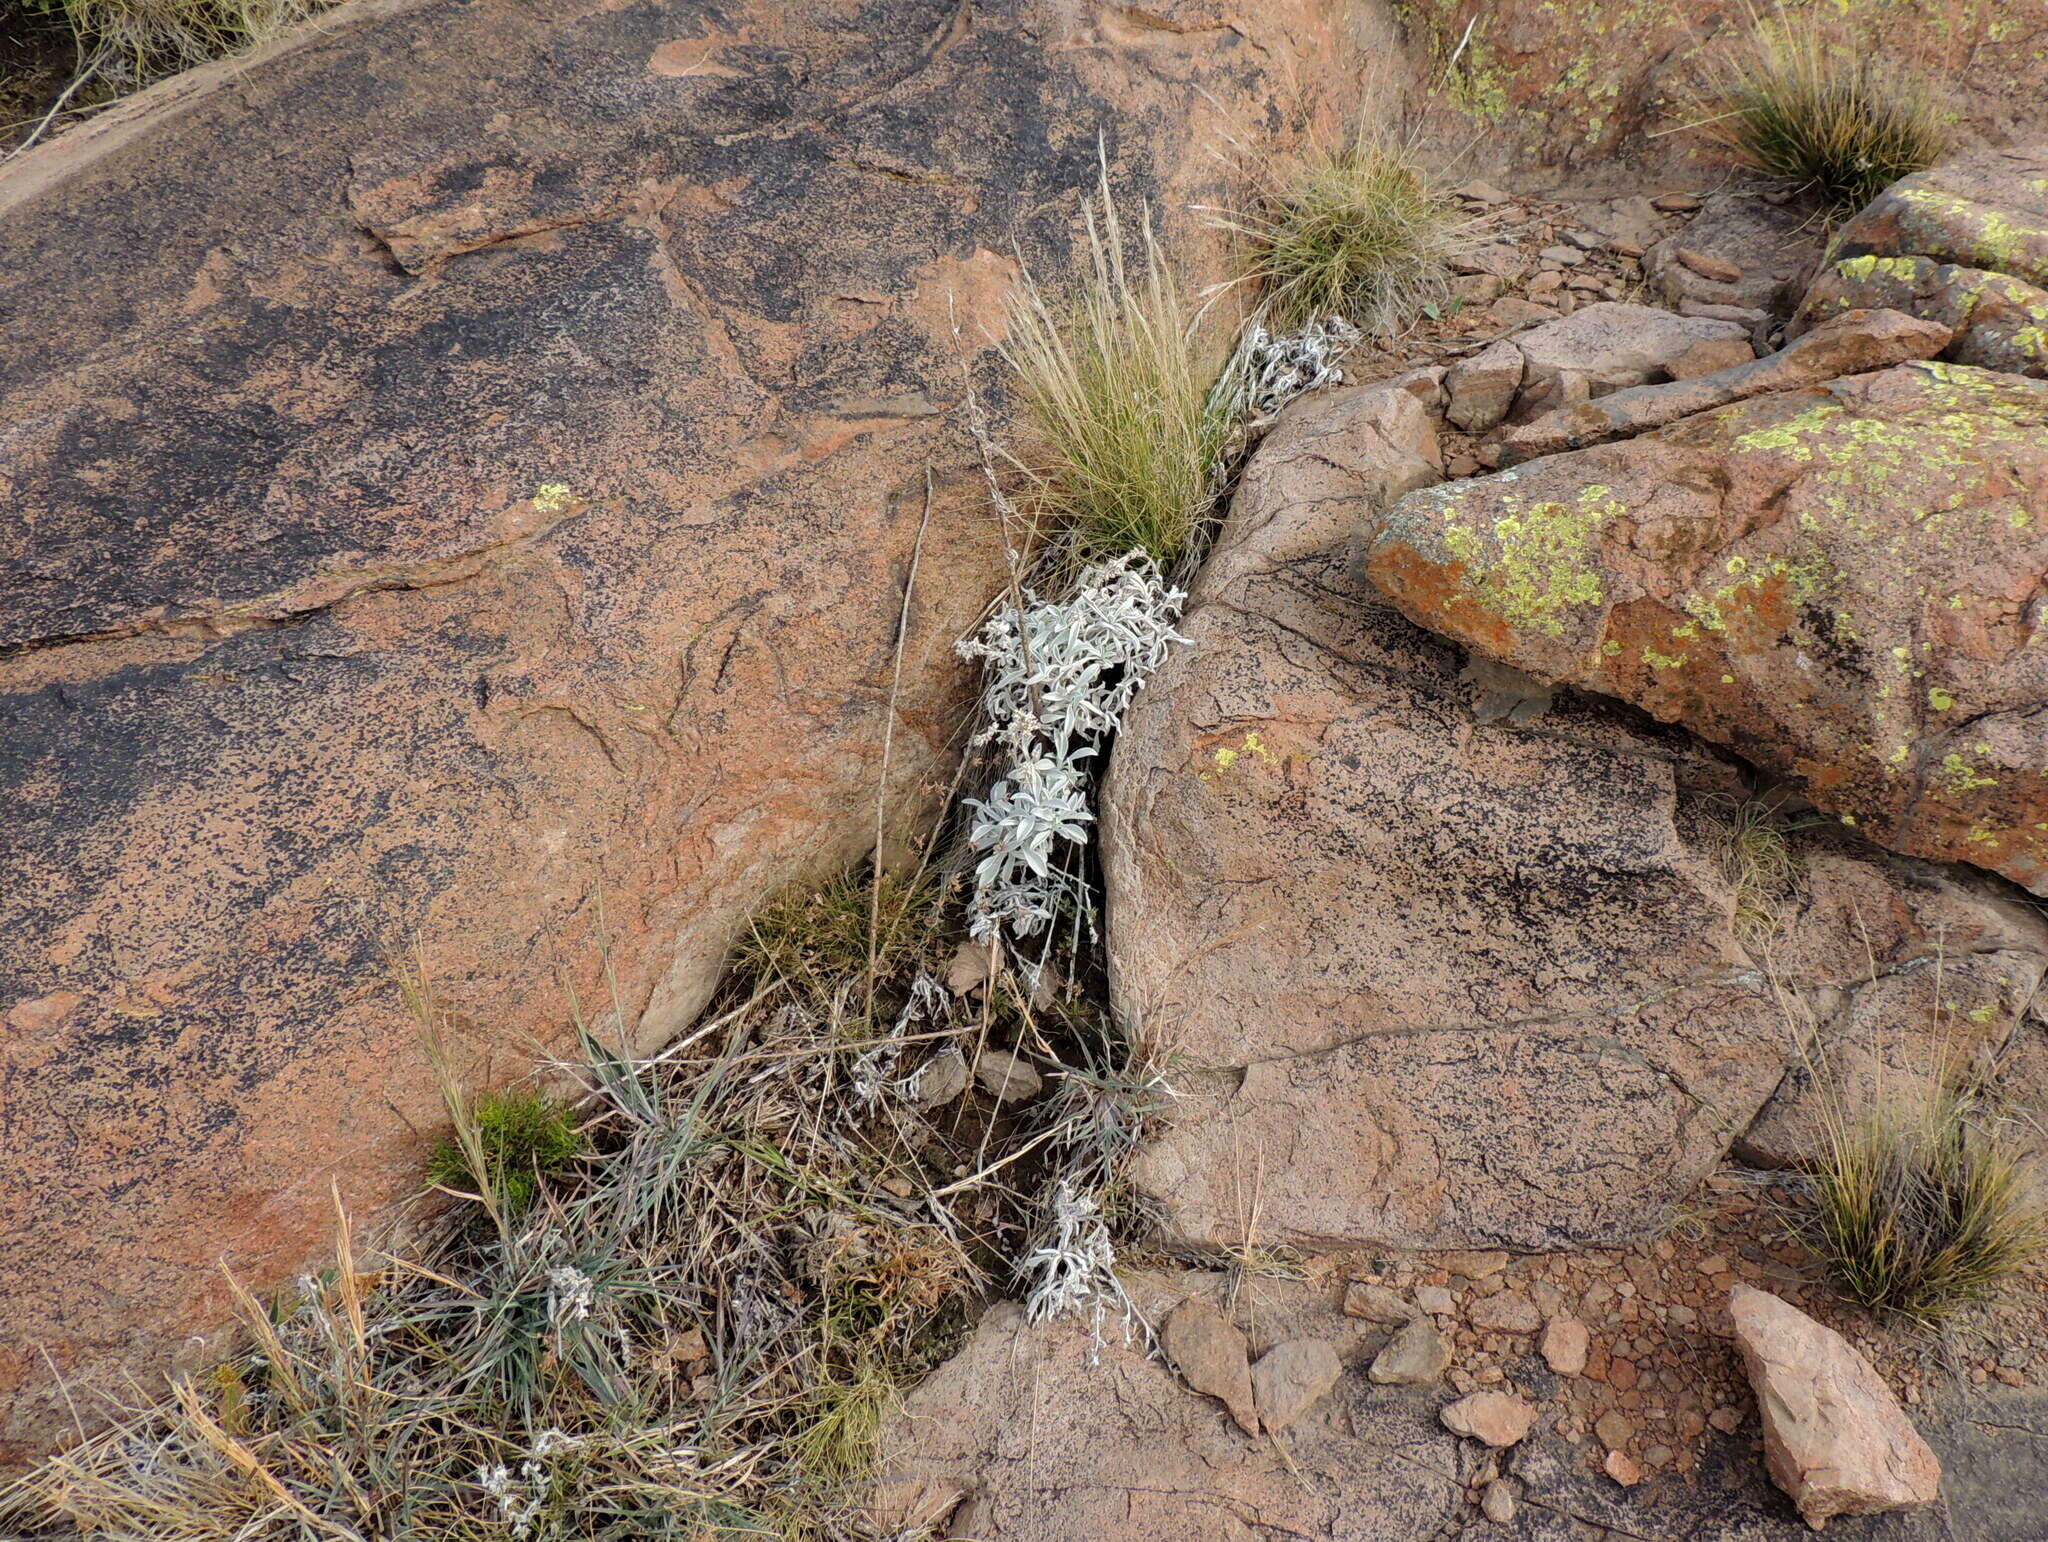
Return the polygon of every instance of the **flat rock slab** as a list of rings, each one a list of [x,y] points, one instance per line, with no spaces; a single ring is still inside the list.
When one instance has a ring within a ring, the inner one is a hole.
[[[1952,339],[1939,355],[1955,362],[2019,374],[2048,378],[2048,292],[2010,275],[1942,263],[1923,256],[1864,256],[1839,259],[1816,276],[1787,332],[1793,336],[1851,310],[1883,307],[1935,321],[1951,330]]]
[[[1879,843],[1920,856],[1971,862],[2048,892],[2048,655],[2033,642],[2044,617],[2040,575],[2048,566],[2048,384],[1931,360],[1738,403],[1627,441],[1542,458],[1492,476],[1411,494],[1361,530],[1358,571],[1414,621],[1550,684],[1573,684],[1620,698],[1734,749]]]
[[[1119,200],[1171,212],[1221,199],[1228,174],[1190,146],[1258,136],[1355,86],[1372,24],[1336,0],[1282,0],[1226,27],[1186,0],[1144,12],[906,0],[862,3],[385,0],[341,8],[286,42],[164,84],[0,168],[0,505],[0,1004],[8,1175],[0,1199],[0,1463],[70,1424],[52,1375],[117,1383],[210,1355],[230,1313],[220,1263],[266,1293],[329,1246],[332,1179],[362,1218],[412,1190],[445,1113],[392,973],[417,943],[449,1015],[458,1073],[479,1088],[574,1044],[559,968],[600,1008],[607,941],[626,1023],[651,1047],[695,1015],[744,916],[779,885],[853,861],[873,843],[885,722],[895,708],[886,809],[908,827],[943,793],[972,679],[951,648],[1001,581],[1000,541],[959,409],[964,365],[985,378],[1020,254],[1053,293],[1073,279],[1078,209],[1106,143]],[[920,529],[925,533],[896,685],[899,622]]]

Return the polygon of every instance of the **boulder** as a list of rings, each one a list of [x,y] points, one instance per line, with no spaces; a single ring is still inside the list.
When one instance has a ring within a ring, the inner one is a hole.
[[[1895,310],[1853,311],[1838,313],[1779,352],[1754,359],[1746,342],[1737,343],[1744,360],[1719,371],[1678,379],[1676,360],[1671,383],[1636,387],[1549,413],[1501,436],[1499,464],[1509,467],[1529,459],[1641,433],[1707,410],[1763,394],[1818,385],[1843,374],[1864,372],[1942,353],[1953,335],[1946,325]]]
[[[882,1478],[902,1492],[963,1490],[971,1494],[945,1535],[1010,1542],[1070,1542],[1083,1537],[1126,1542],[1247,1542],[1270,1536],[1329,1538],[1336,1542],[1406,1542],[1452,1529],[1463,1501],[1456,1440],[1437,1424],[1434,1406],[1394,1388],[1328,1398],[1299,1417],[1284,1444],[1247,1438],[1217,1404],[1189,1395],[1147,1349],[1141,1326],[1111,1318],[1097,1335],[1086,1321],[1030,1325],[1019,1308],[1003,1304],[990,1311],[956,1356],[915,1389],[883,1427],[879,1452]],[[1282,1339],[1343,1340],[1356,1326],[1299,1283],[1248,1281],[1259,1321]],[[1192,1292],[1214,1301],[1223,1291],[1218,1277],[1133,1275],[1126,1282],[1146,1316],[1156,1321]]]
[[[1938,1497],[1941,1464],[1909,1422],[1895,1397],[1867,1361],[1842,1337],[1770,1293],[1739,1284],[1730,1293],[1733,1335],[1758,1402],[1769,1472],[1816,1531],[1834,1517],[1927,1507]]]
[[[2048,289],[2048,142],[1976,149],[1894,183],[1842,228],[1833,247],[1836,258],[1920,256],[1941,264],[2005,274],[2038,288]]]
[[[1850,310],[1880,306],[1926,318],[1949,329],[1953,337],[1940,356],[1955,362],[2048,378],[2048,292],[2011,276],[1938,262],[1922,256],[1883,257],[1868,254],[1835,262],[1816,276],[1787,332],[1793,336]]]
[[[434,1076],[392,981],[400,960],[425,965],[464,1081],[489,1085],[574,1044],[563,982],[602,1005],[605,942],[632,1046],[652,1047],[695,1014],[741,919],[773,888],[851,861],[941,797],[971,682],[950,648],[1000,580],[1001,554],[960,407],[964,366],[1002,410],[988,347],[1021,254],[1052,292],[1065,291],[1100,144],[1121,199],[1169,214],[1222,198],[1227,174],[1188,146],[1256,136],[1351,96],[1373,22],[1333,0],[1287,0],[1221,26],[1207,0],[1170,0],[1137,22],[1056,5],[641,3],[386,0],[339,9],[302,36],[149,90],[0,169],[0,310],[35,321],[0,333],[0,773],[8,790],[0,912],[6,1171],[0,1185],[0,1458],[29,1454],[67,1416],[53,1373],[88,1385],[211,1355],[228,1310],[220,1264],[265,1293],[328,1245],[333,1180],[363,1221],[415,1185],[443,1115]]]
[[[1874,841],[1914,855],[1974,863],[2048,893],[2048,659],[2030,642],[2043,620],[2039,576],[2048,564],[2048,384],[1931,360],[1754,399],[1626,440],[1535,460],[1492,476],[1415,492],[1363,526],[1358,570],[1410,619],[1551,684],[1571,684],[1618,697],[1735,750]]]
[[[1525,365],[1514,417],[1521,422],[1545,412],[1661,378],[1668,363],[1706,341],[1747,341],[1747,329],[1735,323],[1687,317],[1654,307],[1601,301],[1535,328],[1516,339]]]
[[[1775,204],[1755,193],[1728,191],[1709,195],[1694,216],[1670,236],[1651,245],[1644,258],[1644,273],[1653,292],[1669,307],[1691,311],[1716,306],[1782,316],[1791,311],[1826,244],[1822,225],[1796,203]]]

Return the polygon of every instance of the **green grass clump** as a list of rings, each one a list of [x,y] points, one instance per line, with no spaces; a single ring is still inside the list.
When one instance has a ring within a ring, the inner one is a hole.
[[[541,1178],[562,1174],[587,1147],[573,1111],[542,1092],[516,1089],[487,1094],[468,1112],[471,1128],[441,1142],[429,1160],[428,1177],[433,1184],[492,1196],[510,1215],[526,1211],[538,1196]]]
[[[1826,36],[1816,22],[1779,20],[1758,25],[1751,48],[1725,66],[1719,84],[1723,105],[1706,127],[1754,170],[1786,184],[1813,200],[1833,219],[1855,213],[1892,182],[1935,163],[1947,142],[1932,100],[1878,56]]]
[[[1902,1104],[1829,1119],[1814,1183],[1813,1242],[1832,1276],[1851,1297],[1868,1307],[1893,1310],[1917,1321],[1935,1322],[1967,1303],[1985,1298],[2044,1248],[2044,1220],[2026,1199],[2020,1157],[1985,1118],[1973,1096],[1938,1085]]]
[[[1276,332],[1291,332],[1322,316],[1340,316],[1369,332],[1391,336],[1404,330],[1430,307],[1443,304],[1450,294],[1449,258],[1459,246],[1465,223],[1452,199],[1440,191],[1407,148],[1363,133],[1342,149],[1310,151],[1267,172],[1253,213],[1224,221],[1249,240],[1245,276],[1263,286],[1265,315]]]
[[[1091,272],[1072,305],[1055,305],[1028,276],[1014,297],[1002,354],[1015,373],[1015,391],[1043,451],[1032,470],[1034,507],[1072,544],[1074,555],[1088,561],[1142,550],[1167,569],[1188,552],[1213,503],[1232,428],[1225,394],[1215,389],[1224,358],[1201,337],[1201,314],[1169,271],[1147,222],[1142,234],[1140,264],[1127,264],[1122,229],[1104,177],[1098,211],[1087,211]]]

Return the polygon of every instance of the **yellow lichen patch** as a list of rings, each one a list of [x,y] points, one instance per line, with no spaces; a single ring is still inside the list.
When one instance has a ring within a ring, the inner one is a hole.
[[[1928,694],[1929,705],[1933,710],[1943,712],[1951,710],[1955,704],[1955,699],[1952,693],[1941,687],[1929,687]]]
[[[1593,539],[1608,522],[1626,511],[1607,485],[1585,486],[1572,502],[1546,501],[1528,505],[1511,493],[1501,499],[1504,511],[1484,535],[1472,525],[1447,517],[1443,538],[1446,549],[1472,575],[1467,581],[1481,602],[1512,624],[1553,637],[1563,635],[1563,613],[1573,607],[1599,604],[1604,597],[1602,582],[1589,554]]]
[[[566,511],[578,500],[568,483],[546,483],[537,487],[530,501],[536,511],[545,515],[552,515]]]
[[[1951,752],[1942,759],[1940,770],[1949,792],[1958,795],[1997,785],[1997,779],[1983,774],[1959,753]]]
[[[1276,759],[1264,744],[1256,730],[1246,731],[1239,746],[1218,746],[1213,755],[1215,769],[1220,773],[1229,771],[1244,755],[1249,754],[1259,761],[1270,764]]]

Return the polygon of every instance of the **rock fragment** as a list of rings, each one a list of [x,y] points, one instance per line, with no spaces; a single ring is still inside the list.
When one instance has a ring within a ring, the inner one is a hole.
[[[1507,414],[1521,386],[1524,367],[1523,354],[1513,341],[1502,339],[1448,368],[1444,382],[1449,401],[1445,416],[1450,423],[1468,433],[1482,433],[1498,425]]]
[[[1468,1310],[1467,1317],[1472,1326],[1482,1331],[1521,1334],[1536,1332],[1542,1325],[1542,1317],[1534,1303],[1516,1291],[1504,1290],[1474,1302]]]
[[[1453,1433],[1479,1439],[1496,1450],[1516,1445],[1528,1434],[1537,1416],[1536,1406],[1518,1395],[1496,1391],[1474,1392],[1448,1405],[1439,1412],[1443,1425]]]
[[[1283,1432],[1333,1389],[1344,1370],[1336,1350],[1326,1341],[1311,1339],[1291,1339],[1272,1346],[1251,1368],[1251,1379],[1260,1424],[1267,1433]]]
[[[1769,1472],[1816,1530],[1835,1517],[1925,1507],[1937,1498],[1941,1474],[1939,1461],[1911,1425],[1892,1393],[1865,1359],[1839,1335],[1772,1294],[1737,1283],[1729,1297],[1734,1336],[1759,1405]]]
[[[1416,1319],[1419,1310],[1385,1285],[1354,1281],[1347,1286],[1342,1307],[1347,1316],[1384,1325],[1399,1326]]]
[[[1517,1510],[1515,1489],[1511,1480],[1497,1477],[1486,1486],[1481,1501],[1481,1511],[1486,1519],[1496,1525],[1506,1526],[1513,1522]]]
[[[1683,317],[1656,307],[1615,302],[1598,302],[1522,335],[1516,341],[1525,362],[1521,392],[1512,415],[1522,421],[1546,411],[1659,379],[1668,363],[1705,340],[1746,340],[1747,330],[1733,323]]]
[[[990,1048],[982,1051],[976,1058],[974,1070],[975,1079],[986,1093],[1005,1105],[1029,1101],[1042,1091],[1043,1079],[1030,1062],[1014,1052]]]
[[[1558,1314],[1550,1318],[1545,1326],[1540,1349],[1546,1363],[1552,1371],[1562,1376],[1577,1376],[1583,1374],[1587,1363],[1590,1340],[1588,1329],[1583,1322],[1567,1314]]]
[[[944,1106],[960,1096],[967,1088],[969,1075],[965,1059],[960,1050],[949,1046],[936,1053],[914,1072],[909,1081],[907,1095],[912,1105],[920,1111],[927,1111]]]
[[[1244,1335],[1210,1303],[1196,1296],[1176,1307],[1165,1323],[1161,1341],[1167,1357],[1189,1388],[1222,1401],[1234,1420],[1248,1434],[1259,1435],[1260,1425],[1250,1371],[1248,1346]]]
[[[1416,1318],[1396,1331],[1372,1362],[1367,1375],[1373,1382],[1385,1385],[1417,1385],[1433,1383],[1440,1379],[1450,1362],[1450,1348],[1434,1324],[1425,1318]]]

